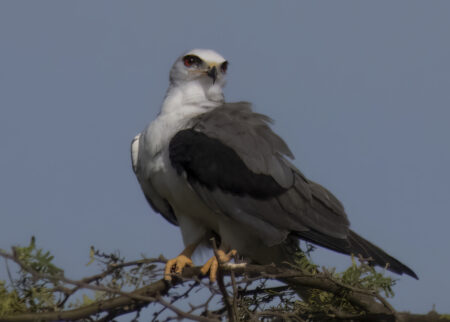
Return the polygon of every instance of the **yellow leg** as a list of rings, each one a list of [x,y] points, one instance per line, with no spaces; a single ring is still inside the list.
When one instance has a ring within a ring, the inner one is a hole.
[[[210,281],[215,282],[217,278],[217,272],[219,265],[219,263],[216,256],[212,256],[202,267],[200,271],[204,275],[205,275],[209,272]],[[223,250],[219,249],[217,252],[219,258],[220,264],[226,263],[230,261],[232,257],[236,255],[237,251],[233,249],[234,250],[232,250],[226,254]]]
[[[193,266],[192,260],[190,258],[198,245],[198,242],[187,246],[180,255],[175,258],[171,259],[166,263],[164,275],[164,279],[167,281],[172,281],[172,275],[175,274],[180,275],[184,267],[189,266]]]

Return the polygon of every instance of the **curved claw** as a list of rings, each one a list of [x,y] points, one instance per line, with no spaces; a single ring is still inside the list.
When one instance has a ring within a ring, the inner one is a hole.
[[[211,282],[215,282],[217,279],[217,273],[219,265],[219,263],[216,256],[212,256],[202,267],[200,271],[203,275],[205,275],[209,272],[209,277]],[[217,252],[221,265],[222,264],[229,262],[233,256],[235,256],[237,252],[236,250],[232,250],[226,254],[225,252],[219,249]]]
[[[193,266],[192,260],[188,257],[182,254],[181,254],[175,258],[172,259],[167,262],[165,267],[164,278],[167,282],[172,280],[172,275],[175,274],[180,275],[184,267],[189,266]]]

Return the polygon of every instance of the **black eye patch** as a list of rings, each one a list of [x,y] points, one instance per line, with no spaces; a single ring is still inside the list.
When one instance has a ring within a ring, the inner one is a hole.
[[[183,57],[183,61],[185,66],[188,67],[196,66],[200,66],[203,62],[198,56],[192,55],[187,55]]]

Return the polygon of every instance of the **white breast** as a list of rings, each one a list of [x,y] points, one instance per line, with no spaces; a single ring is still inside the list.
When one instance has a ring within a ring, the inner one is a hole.
[[[176,216],[182,232],[185,245],[191,244],[200,240],[208,230],[219,231],[217,215],[211,212],[191,187],[184,176],[178,174],[171,164],[169,156],[169,147],[170,141],[177,132],[186,128],[192,118],[217,106],[223,102],[223,96],[220,88],[219,95],[213,95],[214,101],[206,94],[204,88],[198,83],[192,82],[176,88],[170,87],[159,115],[146,129],[139,137],[137,164],[140,170],[138,174],[140,182],[150,182],[159,198],[168,201]]]
[[[187,107],[184,113],[175,112],[162,114],[152,122],[142,134],[139,140],[139,150],[138,165],[140,169],[139,180],[150,182],[154,188],[159,197],[167,200],[173,209],[179,223],[182,233],[185,245],[191,244],[196,242],[204,236],[207,231],[212,229],[217,231],[217,220],[212,220],[215,216],[208,207],[204,204],[191,187],[184,176],[178,174],[171,164],[169,154],[169,147],[170,141],[177,132],[185,128],[187,123],[193,116],[197,115],[205,110],[194,109]]]

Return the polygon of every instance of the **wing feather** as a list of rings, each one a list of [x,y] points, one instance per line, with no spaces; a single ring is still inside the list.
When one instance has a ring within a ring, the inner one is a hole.
[[[294,157],[285,142],[269,128],[271,120],[266,116],[252,112],[250,104],[241,102],[224,105],[193,119],[190,127],[177,133],[170,143],[169,149],[171,162],[180,175],[184,171],[192,187],[211,208],[248,226],[261,235],[268,245],[274,245],[284,239],[290,231],[306,231],[312,230],[338,238],[346,238],[349,224],[342,206],[325,188],[307,179],[286,159]]]
[[[177,219],[170,204],[157,193],[152,184],[149,180],[145,180],[141,174],[141,170],[139,164],[139,150],[140,140],[141,134],[137,134],[133,139],[131,143],[131,153],[132,167],[135,174],[139,182],[144,193],[146,199],[150,205],[154,210],[162,215],[166,220],[175,225],[178,225]]]
[[[267,116],[251,112],[250,104],[242,102],[224,105],[193,119],[192,124],[175,135],[169,145],[169,155],[172,164],[179,174],[186,175],[191,186],[212,211],[229,217],[252,230],[268,247],[286,242],[293,234],[303,239],[345,254],[356,254],[372,258],[372,262],[381,266],[390,265],[389,269],[397,273],[405,273],[417,278],[414,272],[403,264],[349,229],[349,223],[344,208],[337,198],[321,185],[307,179],[286,157],[293,158],[292,154],[285,142],[270,129],[269,125],[271,121]]]

